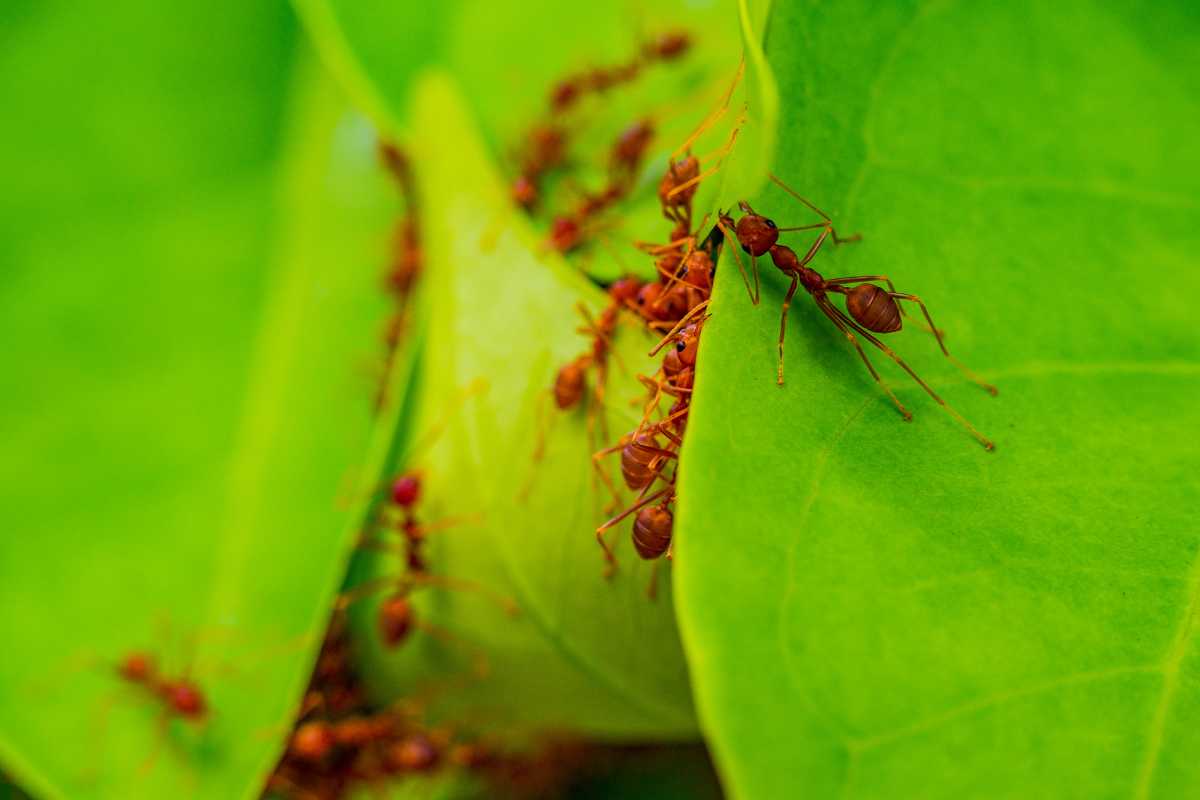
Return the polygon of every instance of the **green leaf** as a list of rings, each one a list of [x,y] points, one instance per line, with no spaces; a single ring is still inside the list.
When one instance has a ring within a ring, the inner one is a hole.
[[[604,561],[591,530],[603,519],[605,496],[590,475],[589,423],[585,411],[557,412],[549,394],[557,369],[591,346],[579,332],[579,301],[598,314],[606,297],[554,255],[537,253],[536,237],[513,211],[463,101],[449,77],[432,72],[415,91],[412,117],[420,134],[409,143],[418,169],[428,264],[425,285],[431,313],[415,420],[394,470],[419,468],[425,486],[421,510],[428,522],[457,517],[460,522],[433,540],[438,574],[471,581],[515,602],[521,611],[516,618],[478,594],[432,588],[418,593],[423,616],[456,638],[449,646],[426,634],[392,654],[379,648],[371,604],[359,614],[368,673],[387,696],[408,695],[431,673],[456,682],[450,703],[484,717],[488,728],[570,729],[604,736],[685,737],[695,734],[687,676],[669,602],[648,602],[645,592],[652,568],[635,557],[625,531],[614,532],[621,569],[611,584],[602,580]],[[624,368],[611,368],[607,423],[615,435],[636,425],[636,411],[622,400],[640,395],[633,373],[648,370],[648,337],[626,330],[619,334],[616,349]],[[467,677],[474,655],[486,657],[487,677]],[[375,568],[381,574],[394,574],[397,567],[385,558]],[[540,460],[533,454],[544,429],[547,449]],[[637,646],[613,648],[613,641],[637,642]]]
[[[1199,369],[1194,320],[1200,223],[1196,70],[1179,69],[1179,56],[1195,66],[1200,37],[1195,14],[1173,6],[908,4],[890,7],[776,2],[766,51],[783,97],[776,173],[832,215],[842,232],[862,231],[862,244],[824,249],[813,265],[826,276],[883,274],[926,300],[952,351],[1000,387],[995,400],[962,378],[915,324],[888,340],[942,395],[997,443],[988,454],[881,353],[870,351],[881,372],[916,417],[905,424],[843,338],[801,290],[789,315],[787,384],[775,386],[776,344],[783,279],[768,263],[763,305],[752,309],[728,256],[719,272],[683,459],[676,546],[676,601],[703,725],[734,796],[951,797],[1181,797],[1200,792],[1196,612],[1200,590],[1195,519]],[[813,215],[772,185],[749,200],[784,226],[813,222]],[[809,240],[784,234],[797,250]]]
[[[653,264],[626,247],[633,240],[663,241],[664,226],[655,191],[668,157],[727,91],[742,53],[742,33],[734,0],[710,0],[695,4],[664,0],[640,4],[635,12],[619,4],[583,4],[567,8],[551,0],[493,3],[486,14],[468,3],[439,3],[433,18],[387,2],[347,2],[343,0],[294,0],[321,52],[355,97],[384,127],[404,131],[413,124],[402,112],[418,69],[432,61],[453,72],[478,119],[493,157],[510,181],[517,169],[513,156],[532,127],[547,120],[547,99],[553,87],[567,77],[598,66],[613,66],[630,60],[645,37],[675,30],[685,30],[695,42],[687,55],[677,63],[646,67],[635,81],[586,103],[569,119],[570,182],[551,180],[540,209],[538,227],[544,237],[553,217],[578,204],[577,186],[598,193],[605,181],[610,149],[622,131],[641,119],[652,119],[656,134],[634,192],[601,223],[600,242],[617,243],[590,249],[574,261],[591,275],[608,280],[635,269],[653,276]],[[698,155],[714,150],[723,143],[739,110],[737,100],[724,122],[696,144]],[[751,62],[749,86],[756,92],[773,90],[768,82],[763,88],[761,64]],[[766,152],[770,142],[762,140],[742,152]],[[766,135],[752,125],[745,133],[751,140]]]
[[[77,10],[80,17],[30,14],[7,52],[17,67],[4,75],[46,76],[26,103],[49,121],[35,140],[20,125],[6,129],[7,173],[26,191],[4,216],[3,336],[24,348],[6,365],[16,391],[4,393],[6,535],[0,548],[0,633],[14,657],[0,660],[0,757],[21,783],[42,797],[255,796],[281,745],[348,556],[338,490],[362,454],[370,425],[371,365],[386,309],[377,281],[395,200],[375,164],[373,134],[310,63],[291,55],[290,23],[283,13],[233,7],[185,13],[106,5]],[[164,724],[156,701],[116,680],[114,662],[135,648],[155,652],[170,675],[189,668],[208,696],[212,716],[202,728]],[[137,29],[140,35],[100,66],[97,80],[77,83],[76,74],[96,68],[83,43]],[[60,96],[58,69],[71,76],[71,103]],[[276,118],[289,94],[288,124],[281,130]],[[196,30],[220,45],[196,49]],[[288,141],[280,166],[275,149]]]

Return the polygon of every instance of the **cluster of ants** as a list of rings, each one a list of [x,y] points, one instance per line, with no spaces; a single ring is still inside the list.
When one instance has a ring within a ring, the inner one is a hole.
[[[800,286],[853,347],[872,376],[907,421],[912,416],[877,372],[860,342],[866,342],[895,362],[988,451],[994,446],[877,337],[900,330],[905,316],[901,301],[916,304],[943,354],[974,382],[995,396],[997,390],[951,356],[922,299],[896,290],[885,274],[826,279],[810,266],[827,241],[837,245],[860,240],[858,235],[840,237],[828,215],[772,174],[771,180],[819,218],[816,222],[781,227],[743,201],[737,203],[740,218],[719,210],[710,228],[707,214],[694,226],[694,202],[700,183],[718,170],[736,141],[740,119],[722,148],[701,158],[690,153],[695,140],[725,113],[741,71],[721,104],[671,156],[656,190],[662,214],[672,227],[665,244],[635,243],[639,250],[654,260],[654,280],[628,275],[607,286],[608,304],[594,317],[581,305],[589,349],[558,369],[551,391],[557,408],[567,412],[589,399],[589,420],[603,419],[608,363],[622,313],[662,336],[649,355],[662,356],[654,375],[637,375],[647,392],[639,423],[616,443],[592,454],[592,469],[611,494],[613,516],[595,530],[609,576],[618,564],[605,533],[632,515],[632,542],[639,557],[650,561],[671,556],[679,463],[696,380],[697,359],[722,247],[728,242],[751,303],[760,303],[759,258],[766,255],[790,282],[782,307],[778,345],[777,384],[784,384],[784,347],[788,309]],[[422,619],[412,601],[413,592],[425,586],[464,590],[484,595],[511,614],[516,605],[474,584],[433,573],[425,549],[427,536],[458,521],[423,522],[420,513],[422,474],[409,468],[389,482],[358,548],[395,553],[403,564],[399,573],[366,581],[339,595],[310,683],[283,756],[268,781],[266,792],[304,800],[342,797],[351,788],[400,775],[427,772],[447,765],[494,775],[532,774],[539,757],[521,760],[444,727],[428,727],[411,704],[372,709],[354,672],[346,632],[346,609],[357,600],[386,591],[376,613],[377,637],[386,648],[400,647],[417,629],[444,642],[458,642],[452,634]],[[398,348],[410,299],[422,266],[419,217],[411,165],[399,148],[383,143],[379,153],[405,204],[396,226],[386,285],[395,302],[387,337],[389,364]],[[654,132],[646,120],[624,132],[610,155],[610,186],[552,225],[551,245],[562,252],[576,246],[587,219],[629,191]],[[163,718],[202,724],[209,714],[208,698],[194,679],[166,675],[148,653],[132,652],[115,666],[118,678],[143,690],[161,706]],[[587,92],[602,92],[634,78],[647,63],[677,59],[690,47],[688,35],[674,32],[646,45],[631,63],[570,76],[552,89],[550,107],[556,117],[567,112]],[[537,201],[537,179],[562,163],[566,129],[554,121],[534,128],[513,190],[514,201],[528,209]],[[604,467],[605,457],[619,452],[621,479],[637,497],[618,513],[623,498]],[[786,232],[813,236],[800,252],[779,241]],[[476,675],[486,674],[486,660],[476,654]],[[830,300],[837,293],[845,297],[845,312]],[[556,760],[542,754],[540,764]]]
[[[595,372],[589,413],[602,419],[608,359],[621,312],[627,310],[651,330],[665,334],[650,353],[652,357],[665,350],[658,370],[653,376],[637,375],[648,391],[641,422],[617,443],[593,454],[592,463],[596,474],[612,495],[611,509],[620,506],[621,498],[601,460],[619,451],[621,475],[627,488],[640,493],[633,503],[598,528],[596,534],[606,560],[608,577],[616,571],[616,556],[604,537],[605,532],[633,514],[632,539],[638,555],[649,560],[670,555],[679,454],[688,419],[697,355],[713,284],[714,270],[725,235],[717,228],[700,240],[706,218],[693,233],[693,203],[699,184],[718,167],[702,172],[702,161],[724,157],[736,139],[736,127],[725,147],[702,159],[690,153],[691,144],[724,113],[724,104],[717,114],[711,115],[669,159],[668,168],[658,184],[658,197],[663,216],[671,223],[670,240],[665,244],[637,243],[640,250],[654,258],[656,279],[644,282],[630,274],[608,286],[609,302],[594,320],[581,306],[586,324],[580,330],[593,338],[591,348],[558,370],[552,390],[557,408],[567,410],[579,405],[587,392],[587,373]],[[653,595],[655,584],[652,578],[649,591]]]
[[[529,212],[542,200],[544,177],[567,164],[571,126],[566,118],[588,94],[601,95],[619,86],[633,82],[650,64],[674,62],[684,56],[693,45],[687,32],[672,31],[645,42],[630,61],[610,67],[597,67],[566,77],[552,87],[549,98],[549,118],[531,127],[517,153],[518,170],[511,187],[511,196],[517,205]],[[551,222],[547,243],[550,249],[562,253],[573,251],[584,241],[596,218],[627,196],[634,186],[646,153],[655,135],[655,122],[649,115],[635,121],[620,132],[609,151],[606,184],[594,193],[575,186],[578,199],[570,210],[556,215]]]
[[[266,783],[266,792],[302,800],[322,800],[340,797],[356,785],[371,785],[402,775],[429,772],[446,763],[469,769],[484,768],[496,755],[478,742],[458,741],[451,729],[426,727],[416,710],[402,704],[380,710],[371,710],[352,664],[344,612],[335,610],[285,753]]]
[[[606,455],[620,453],[620,472],[627,488],[638,493],[633,502],[595,530],[605,560],[607,577],[616,571],[616,557],[604,537],[611,528],[632,515],[632,541],[637,554],[648,561],[671,555],[679,463],[696,377],[696,361],[721,248],[726,241],[737,244],[731,250],[752,305],[760,304],[759,257],[766,256],[791,283],[783,300],[778,341],[777,384],[783,386],[787,315],[796,291],[803,286],[817,307],[850,342],[873,378],[907,421],[913,417],[877,371],[860,342],[868,343],[893,361],[989,452],[995,446],[877,337],[901,330],[906,313],[900,301],[916,304],[943,354],[970,380],[995,396],[997,391],[949,353],[942,331],[936,327],[924,302],[916,295],[897,291],[888,275],[872,275],[826,279],[810,266],[827,241],[837,245],[860,241],[861,235],[839,236],[829,216],[773,174],[771,181],[819,217],[819,221],[785,227],[757,212],[745,200],[737,202],[740,217],[718,210],[714,226],[706,232],[707,214],[693,231],[693,202],[700,182],[720,168],[720,163],[701,172],[703,162],[714,156],[722,161],[734,144],[742,121],[736,123],[726,145],[703,160],[690,154],[691,145],[726,109],[737,78],[719,110],[705,121],[670,158],[657,190],[663,216],[673,224],[669,242],[659,245],[636,243],[637,247],[655,258],[656,280],[645,282],[626,275],[608,286],[609,302],[595,319],[581,306],[586,324],[578,330],[592,339],[591,348],[557,370],[552,392],[559,410],[578,407],[587,392],[587,372],[594,371],[590,419],[603,414],[609,355],[621,311],[629,311],[652,331],[668,331],[650,352],[652,358],[665,349],[658,371],[652,376],[637,375],[649,393],[640,423],[615,444],[592,455],[595,472],[613,495],[612,510],[622,504],[620,495],[601,462]],[[779,240],[784,232],[812,235],[801,254]],[[831,301],[832,294],[845,296],[845,312]],[[654,595],[654,576],[648,593]]]
[[[387,486],[388,501],[372,530],[398,533],[398,542],[364,534],[359,547],[400,553],[404,565],[399,573],[361,583],[340,594],[285,753],[267,782],[266,793],[304,800],[324,800],[343,796],[350,788],[406,774],[423,773],[445,766],[482,772],[492,779],[508,781],[537,774],[534,757],[517,758],[476,741],[464,740],[448,727],[427,727],[413,709],[403,703],[381,710],[371,708],[353,668],[346,628],[346,610],[352,603],[381,591],[387,592],[376,613],[377,636],[385,648],[399,648],[418,629],[444,642],[459,642],[451,633],[420,618],[411,600],[412,591],[427,586],[482,592],[510,613],[516,613],[516,605],[469,582],[453,580],[431,572],[424,546],[427,534],[456,524],[454,520],[423,525],[417,513],[422,488],[419,472],[406,470]],[[160,706],[163,725],[174,719],[202,726],[211,712],[206,693],[192,677],[167,675],[148,652],[136,651],[127,654],[116,666],[117,678],[142,690]],[[476,653],[475,677],[486,675],[486,660]]]

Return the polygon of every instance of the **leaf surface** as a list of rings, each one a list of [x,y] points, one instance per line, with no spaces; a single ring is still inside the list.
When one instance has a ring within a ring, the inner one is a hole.
[[[24,19],[7,57],[45,60],[47,47],[57,47],[67,73],[80,67],[80,43],[104,30],[114,41],[128,28],[140,31],[135,44],[104,63],[97,81],[71,84],[77,119],[49,126],[46,141],[30,139],[19,125],[6,130],[6,151],[20,160],[9,172],[26,191],[5,219],[4,340],[23,343],[8,374],[27,391],[4,393],[4,431],[12,457],[4,461],[6,535],[0,553],[0,633],[15,655],[0,663],[0,756],[22,783],[43,797],[256,796],[286,731],[346,560],[349,525],[339,497],[366,445],[377,332],[386,312],[377,282],[394,201],[375,164],[373,135],[304,56],[294,54],[287,10],[218,9],[164,14],[155,6],[105,7],[79,9],[80,17],[33,13]],[[163,724],[157,701],[116,679],[116,660],[138,648],[152,651],[168,676],[189,671],[207,694],[212,716],[202,728]],[[196,25],[223,44],[200,54],[194,46]],[[48,100],[60,75],[50,74],[40,89]],[[130,129],[109,130],[125,109]],[[222,116],[232,108],[239,113],[236,131]],[[30,67],[3,74],[42,75]],[[82,189],[64,188],[72,174]]]
[[[913,320],[888,343],[997,445],[988,454],[879,351],[869,355],[915,417],[905,424],[844,339],[801,290],[789,314],[786,386],[775,386],[779,309],[786,282],[766,259],[763,306],[752,308],[726,253],[704,339],[683,465],[675,563],[677,607],[704,728],[734,796],[951,797],[1178,797],[1199,790],[1195,709],[1200,705],[1196,616],[1200,587],[1195,435],[1200,395],[1193,307],[1200,212],[1195,73],[1196,16],[1175,6],[1136,10],[1078,1],[1049,8],[936,3],[876,7],[776,2],[765,48],[782,96],[776,173],[833,216],[842,232],[862,231],[863,243],[823,250],[813,265],[827,277],[884,274],[926,301],[952,352],[1000,387],[994,399],[963,379]],[[773,185],[748,199],[782,226],[813,222],[813,215]],[[798,251],[812,239],[783,235]]]

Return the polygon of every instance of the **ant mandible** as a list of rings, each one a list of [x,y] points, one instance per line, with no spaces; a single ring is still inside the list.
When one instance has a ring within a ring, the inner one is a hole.
[[[998,393],[996,387],[984,381],[948,352],[941,331],[936,328],[925,304],[917,295],[897,292],[888,276],[874,275],[826,279],[808,265],[828,238],[836,244],[859,240],[859,235],[843,238],[835,232],[830,217],[772,174],[771,180],[821,217],[822,222],[780,229],[771,219],[758,214],[744,201],[738,205],[745,214],[735,225],[727,214],[721,214],[718,223],[727,237],[735,238],[752,259],[769,252],[775,266],[792,280],[783,302],[778,344],[779,354],[777,384],[784,384],[784,347],[788,309],[797,288],[801,286],[810,294],[818,307],[853,345],[874,379],[891,399],[906,421],[913,417],[875,370],[857,338],[862,337],[896,363],[987,450],[993,450],[995,445],[924,382],[907,363],[873,334],[891,333],[901,329],[903,312],[898,300],[918,304],[944,356],[957,366],[965,376],[994,396]],[[820,229],[820,233],[802,258],[791,248],[777,243],[779,232]],[[846,298],[847,314],[832,303],[829,294],[843,294]],[[740,258],[734,249],[734,255],[748,292],[750,285]],[[756,285],[750,299],[758,303],[758,277],[756,264],[751,262]],[[874,282],[886,283],[887,291],[878,286]]]

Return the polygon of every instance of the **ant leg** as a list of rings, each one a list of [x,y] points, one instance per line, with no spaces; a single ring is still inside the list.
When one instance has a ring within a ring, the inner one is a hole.
[[[437,533],[466,525],[482,523],[483,517],[482,513],[462,516],[444,518],[432,523],[418,525],[406,533],[397,521],[396,531],[402,534],[410,533],[417,538],[424,538],[430,534]],[[408,545],[402,541],[382,541],[364,538],[360,539],[356,546],[360,549],[378,552],[394,552],[405,553]]]
[[[835,310],[827,298],[817,299],[817,305],[836,326],[843,332],[854,347],[862,360],[875,380],[895,404],[905,420],[910,422],[912,415],[896,396],[889,386],[878,373],[862,348],[856,337],[836,315]]]
[[[993,396],[998,394],[997,388],[993,385],[984,381],[964,364],[949,353],[944,343],[942,333],[935,327],[925,304],[918,296],[914,295],[895,292],[894,288],[889,294],[894,298],[910,301],[919,305],[931,330],[937,339],[940,348],[945,356],[960,369],[963,374]]]
[[[660,561],[656,558],[651,565],[651,573],[647,588],[647,598],[652,601],[656,600],[657,592],[657,580]]]
[[[167,738],[170,734],[170,712],[164,708],[160,713],[156,725],[156,735],[151,750],[138,769],[138,774],[143,777],[148,776],[152,771],[157,761],[158,757]]]
[[[612,495],[612,502],[605,506],[605,512],[609,513],[622,503],[620,494],[608,473],[604,470],[602,460],[605,456],[623,449],[626,443],[622,442],[617,445],[609,447],[597,452],[592,455],[592,465],[594,473],[599,476],[601,480]]]
[[[471,659],[474,664],[473,673],[480,677],[486,676],[490,671],[486,656],[483,651],[468,644],[447,629],[416,617],[412,622],[413,626],[429,636],[450,647],[457,649],[465,656]]]
[[[838,244],[856,242],[861,241],[862,236],[859,232],[846,237],[840,237],[833,228],[831,218],[824,212],[793,189],[786,185],[774,173],[769,173],[769,178],[781,188],[821,217],[828,226],[834,243]],[[819,227],[817,226],[803,226],[798,228],[783,228],[779,230],[800,230],[806,227]]]
[[[458,591],[474,593],[489,600],[494,603],[510,616],[517,616],[521,611],[513,599],[496,593],[485,587],[472,581],[425,573],[415,573],[408,577],[414,585],[431,586]]]
[[[673,490],[673,486],[668,486],[651,495],[645,497],[645,490],[637,501],[619,514],[606,522],[596,530],[598,538],[602,536],[603,532],[614,526],[630,515],[644,507],[654,502]],[[604,546],[607,552],[607,545]]]
[[[754,287],[752,291],[750,281],[738,252],[737,238],[718,217],[717,226],[722,232],[726,240],[730,245],[728,249],[732,252],[752,305],[758,305],[760,300],[760,289],[758,272],[755,266],[754,273]]]
[[[343,610],[352,604],[380,591],[387,589],[395,589],[401,585],[401,581],[394,576],[372,579],[359,584],[341,593],[334,602],[334,611]]]
[[[672,154],[669,158],[674,159],[688,151],[694,142],[716,122],[726,112],[734,91],[744,75],[745,61],[743,57],[733,80],[724,95],[718,108],[710,113]]]
[[[782,307],[780,330],[778,345],[778,353],[779,357],[777,377],[777,386],[783,386],[784,382],[784,350],[787,318],[789,307],[799,284],[799,275],[793,275],[792,281],[784,299]]]
[[[868,341],[882,351],[910,375],[940,406],[966,429],[985,449],[990,451],[994,449],[994,443],[984,436],[959,413],[943,399],[931,388],[892,350],[854,320],[846,315],[830,303],[828,303],[829,308],[845,323],[849,325]]]

